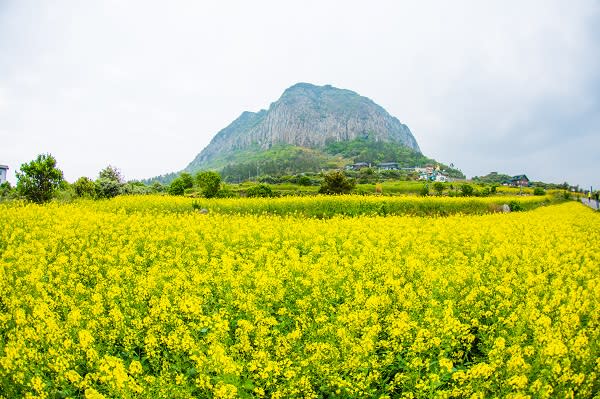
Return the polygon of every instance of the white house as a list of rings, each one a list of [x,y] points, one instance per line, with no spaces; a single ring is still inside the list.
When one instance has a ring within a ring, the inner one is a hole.
[[[435,181],[438,182],[447,182],[448,180],[447,176],[444,175],[440,173],[438,173],[435,177]]]
[[[5,165],[0,165],[0,184],[4,183],[7,179],[7,172],[9,168]]]

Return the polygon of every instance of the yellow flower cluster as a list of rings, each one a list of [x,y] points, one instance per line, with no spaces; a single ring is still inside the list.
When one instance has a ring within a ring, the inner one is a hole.
[[[138,211],[151,212],[187,212],[193,205],[199,208],[205,208],[212,212],[235,214],[257,214],[290,215],[321,218],[339,215],[352,216],[385,216],[389,215],[438,216],[445,216],[459,213],[464,214],[484,214],[502,211],[503,204],[514,204],[523,209],[532,209],[539,206],[557,201],[561,197],[554,193],[546,196],[508,196],[472,197],[431,197],[403,196],[321,195],[309,197],[289,196],[274,198],[231,198],[193,199],[181,197],[151,196],[142,197],[130,196],[121,196],[109,201],[98,201],[87,204],[98,210],[132,212]]]
[[[130,197],[112,202],[38,205],[0,204],[0,375],[0,397],[86,397],[170,397],[260,397],[394,397],[417,398],[510,397],[514,398],[591,397],[600,384],[600,214],[573,202],[519,213],[439,217],[363,216],[320,219],[293,216],[210,214],[168,211],[168,200],[181,207],[184,199]]]

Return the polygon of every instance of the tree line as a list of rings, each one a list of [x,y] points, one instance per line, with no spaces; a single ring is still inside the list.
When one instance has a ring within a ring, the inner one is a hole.
[[[40,204],[47,202],[58,196],[60,192],[71,191],[75,197],[95,199],[109,199],[118,195],[164,193],[172,195],[182,195],[194,193],[206,198],[221,197],[228,197],[234,195],[223,183],[220,174],[214,171],[201,171],[193,175],[184,171],[168,185],[164,185],[159,182],[155,182],[149,185],[136,181],[126,182],[121,173],[116,167],[110,165],[100,171],[97,178],[93,180],[87,177],[80,177],[74,183],[70,184],[65,180],[62,170],[58,169],[56,159],[50,154],[40,154],[36,159],[22,165],[16,173],[17,182],[16,187],[11,187],[10,183],[6,182],[0,185],[0,198],[23,198],[29,201]],[[348,178],[342,171],[334,171],[324,175],[319,192],[329,194],[338,194],[351,192],[355,185],[354,179]],[[269,185],[263,183],[246,191],[247,196],[269,197],[276,195]],[[308,177],[303,176],[306,180],[311,181]]]
[[[355,184],[375,184],[380,188],[375,193],[381,193],[381,183],[388,180],[415,180],[417,176],[408,176],[405,171],[379,171],[369,168],[364,168],[359,171],[348,171],[334,170],[327,172],[282,176],[263,175],[256,179],[257,184],[252,187],[245,187],[234,193],[235,187],[224,182],[217,171],[201,171],[193,175],[186,172],[179,173],[168,185],[155,181],[148,184],[138,181],[125,181],[120,171],[115,167],[110,165],[100,171],[97,178],[93,180],[87,177],[81,177],[71,184],[65,181],[63,173],[57,166],[56,158],[49,154],[41,154],[36,159],[22,165],[16,173],[17,181],[16,187],[11,187],[10,183],[6,182],[0,185],[0,199],[22,198],[35,203],[45,203],[57,197],[64,200],[72,198],[108,199],[119,195],[159,193],[180,196],[185,195],[195,197],[201,196],[206,198],[244,196],[255,197],[270,197],[280,195],[271,185],[281,183],[303,186],[319,186],[318,193],[325,194],[342,194],[354,192],[366,194],[364,187],[359,187]],[[426,183],[415,193],[426,196],[434,193],[439,196],[445,192],[449,196],[486,196],[496,194],[497,182],[489,185],[477,180],[481,187],[474,188],[471,184],[464,183],[455,187],[450,183],[435,182],[431,186]],[[535,185],[533,195],[545,195],[544,187]]]
[[[172,195],[183,195],[187,189],[195,188],[208,198],[216,196],[221,188],[221,178],[219,174],[211,171],[201,172],[193,176],[187,173],[183,173],[172,181],[170,185],[165,186],[158,182],[148,185],[138,181],[132,181],[126,182],[121,173],[116,167],[110,165],[99,172],[98,177],[94,180],[87,177],[80,177],[74,183],[70,184],[65,180],[62,170],[58,169],[56,158],[50,154],[40,154],[36,159],[22,165],[16,173],[17,182],[16,187],[12,187],[9,182],[5,182],[0,185],[0,197],[7,198],[23,198],[29,201],[40,204],[47,202],[56,197],[60,192],[71,191],[75,197],[97,199],[106,199],[125,194],[148,194],[165,192]]]

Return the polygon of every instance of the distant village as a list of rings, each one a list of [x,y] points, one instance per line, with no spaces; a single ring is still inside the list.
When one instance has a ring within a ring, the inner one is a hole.
[[[418,174],[418,180],[436,182],[449,182],[457,180],[450,177],[441,169],[439,165],[427,165],[424,167],[420,167],[402,168],[397,162],[385,162],[374,165],[364,162],[360,162],[345,166],[345,170],[358,171],[364,168],[376,168],[381,171],[390,170],[394,170],[410,172]],[[518,175],[501,183],[504,185],[509,186],[526,187],[532,185],[526,175]],[[0,184],[6,182],[7,176],[8,166],[4,165],[0,165]]]
[[[368,168],[376,169],[380,171],[402,171],[416,174],[419,181],[438,182],[451,182],[463,179],[451,178],[445,171],[441,169],[440,165],[427,165],[423,167],[400,167],[399,163],[393,162],[387,162],[374,164],[363,162],[359,162],[345,166],[345,170],[352,171],[360,171],[361,169]],[[505,178],[497,183],[504,186],[521,187],[532,187],[532,182],[523,174]],[[0,184],[6,183],[9,166],[0,164]],[[575,186],[568,186],[569,191],[579,191],[579,187]],[[498,172],[491,172],[490,175],[498,175]]]
[[[376,164],[375,165],[364,162],[360,162],[346,166],[345,170],[358,171],[364,168],[375,168],[380,171],[391,170],[405,171],[414,173],[418,175],[418,180],[436,182],[451,182],[457,180],[447,175],[443,169],[442,171],[439,165],[427,165],[423,167],[401,167],[397,162],[388,162]],[[531,183],[527,176],[523,174],[514,176],[501,182],[501,184],[505,186],[522,187],[527,187],[531,186]]]

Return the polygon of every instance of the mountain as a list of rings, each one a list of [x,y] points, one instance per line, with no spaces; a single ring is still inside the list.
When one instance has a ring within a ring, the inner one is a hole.
[[[244,112],[229,125],[217,133],[211,141],[183,171],[193,174],[201,170],[217,170],[226,181],[233,182],[263,176],[280,176],[342,168],[350,164],[361,162],[375,165],[382,162],[396,162],[400,168],[409,168],[438,162],[423,155],[409,128],[371,100],[352,91],[333,87],[329,85],[318,86],[307,83],[298,83],[285,90],[281,97],[270,105],[269,109],[256,112]],[[179,173],[170,173],[144,180],[145,183],[160,182],[168,185]],[[461,171],[439,164],[452,177],[465,178]]]
[[[305,157],[320,157],[322,152],[334,143],[367,140],[372,142],[387,143],[402,147],[416,154],[421,154],[418,144],[408,127],[371,100],[352,91],[333,87],[329,85],[318,86],[307,83],[298,83],[287,89],[278,100],[270,105],[269,109],[256,112],[244,112],[228,126],[217,133],[208,146],[202,150],[184,170],[193,172],[203,169],[220,169],[231,164],[248,160],[263,152],[277,151],[286,147],[293,147],[304,153]],[[389,158],[385,161],[398,161]]]

